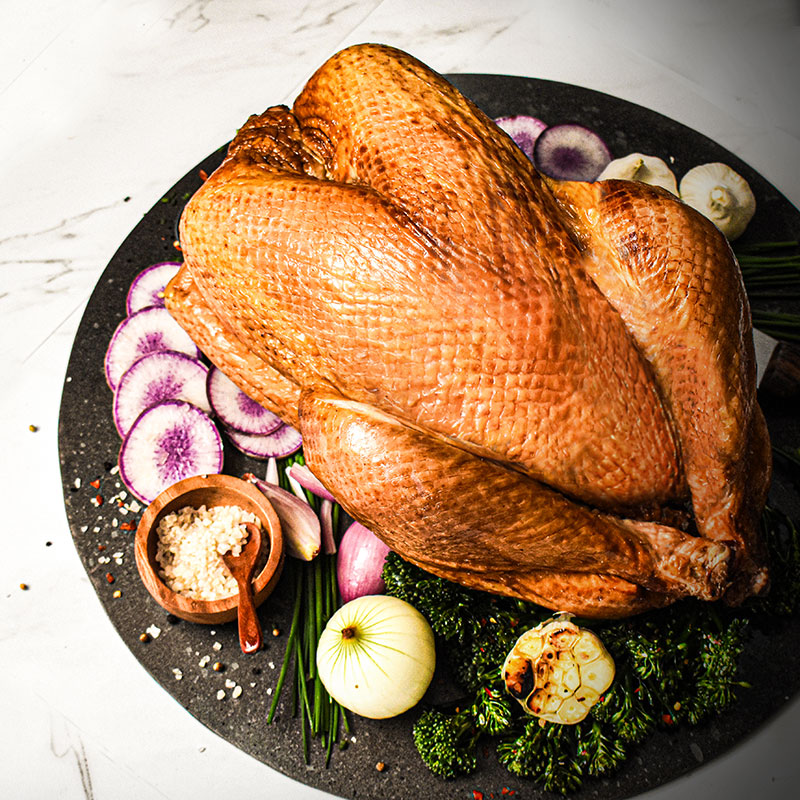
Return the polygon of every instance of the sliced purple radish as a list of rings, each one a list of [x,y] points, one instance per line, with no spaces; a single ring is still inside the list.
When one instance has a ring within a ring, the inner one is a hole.
[[[494,121],[501,129],[507,133],[528,158],[533,162],[533,156],[535,143],[540,134],[549,126],[541,120],[532,116],[520,114],[520,115],[498,117]]]
[[[167,284],[180,268],[181,264],[177,262],[162,262],[146,268],[135,277],[129,289],[126,300],[127,313],[129,316],[142,309],[154,306],[164,306],[164,290]]]
[[[201,354],[196,345],[164,307],[148,307],[126,318],[119,324],[112,337],[105,356],[105,375],[110,388],[115,391],[123,374],[141,357],[156,351],[171,350],[185,353],[195,358],[199,358]]]
[[[557,180],[594,181],[612,159],[611,152],[605,143],[594,131],[577,124],[561,124],[546,128],[537,138],[534,149],[534,162],[537,168],[546,175]]]
[[[127,488],[142,502],[149,504],[166,488],[180,480],[196,475],[219,473],[223,464],[223,449],[221,436],[215,424],[205,412],[189,403],[181,401],[167,401],[147,409],[137,418],[123,442],[119,458],[120,475]]]
[[[268,435],[249,435],[230,429],[226,429],[226,434],[234,447],[249,456],[258,459],[281,458],[296,452],[302,447],[302,437],[297,430],[287,425],[282,426]]]
[[[114,419],[118,432],[124,438],[139,415],[149,407],[168,400],[181,400],[189,402],[210,414],[211,410],[206,391],[206,381],[208,369],[203,363],[183,353],[168,350],[154,352],[137,360],[121,377],[114,398]]]
[[[207,391],[211,408],[222,424],[227,428],[245,434],[260,436],[271,434],[284,424],[278,416],[247,396],[219,368],[213,367],[209,371],[207,379]]]

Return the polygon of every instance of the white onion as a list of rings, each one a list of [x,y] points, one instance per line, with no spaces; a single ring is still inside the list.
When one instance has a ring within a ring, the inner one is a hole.
[[[317,670],[322,683],[333,698],[350,711],[367,718],[380,719],[397,716],[415,705],[423,696],[431,681],[435,665],[435,650],[433,633],[425,618],[409,603],[394,597],[382,595],[370,595],[360,597],[342,606],[330,619],[319,640],[317,651]]]
[[[374,594],[382,594],[385,590],[385,585],[381,575],[384,563],[389,547],[370,531],[358,522],[354,522],[347,529],[341,539],[337,559],[337,579],[342,600],[345,603],[360,596]]]

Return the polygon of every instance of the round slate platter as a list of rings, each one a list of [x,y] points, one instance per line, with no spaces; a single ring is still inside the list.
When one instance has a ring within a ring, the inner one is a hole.
[[[112,396],[103,376],[103,356],[113,331],[125,315],[125,297],[132,278],[148,264],[181,258],[174,245],[176,221],[186,200],[201,184],[201,169],[210,174],[225,152],[221,147],[171,188],[126,238],[98,281],[77,332],[63,391],[59,425],[60,458],[66,509],[76,549],[112,623],[143,667],[191,714],[237,747],[295,779],[343,797],[390,800],[413,797],[473,798],[473,789],[500,797],[504,786],[526,799],[545,796],[534,784],[516,779],[497,763],[489,747],[481,753],[478,773],[448,782],[434,778],[421,763],[410,738],[416,711],[388,721],[351,720],[353,741],[342,751],[336,750],[327,769],[319,742],[312,743],[310,765],[304,764],[299,723],[283,701],[272,725],[265,722],[289,627],[292,593],[287,574],[259,613],[267,635],[264,650],[247,657],[239,651],[235,622],[213,628],[171,619],[147,594],[135,568],[133,530],[140,514],[115,499],[123,489],[115,470],[120,442],[112,420]],[[693,165],[710,161],[726,162],[748,179],[758,200],[758,212],[745,237],[752,241],[800,237],[800,214],[780,193],[734,155],[694,131],[649,110],[597,92],[559,83],[516,77],[470,74],[447,77],[491,117],[525,112],[552,124],[575,121],[595,129],[607,142],[616,157],[635,151],[659,155],[669,161],[679,179]],[[610,780],[586,780],[579,797],[623,799],[654,788],[720,755],[758,728],[799,689],[800,623],[795,619],[777,623],[768,635],[756,629],[742,661],[742,677],[752,683],[735,707],[705,726],[658,733],[635,753],[620,773]],[[781,405],[762,398],[774,442],[786,447],[800,446],[800,420]],[[790,476],[777,468],[770,502],[796,519],[800,516],[800,498]],[[228,446],[224,471],[237,476],[248,470],[263,475],[264,465],[239,455]],[[797,299],[778,298],[772,306],[798,312]],[[139,636],[153,624],[161,632],[145,644]],[[234,699],[226,680],[242,687],[242,695]],[[215,660],[226,666],[220,673],[210,669]],[[435,692],[446,692],[449,687],[436,680]],[[387,765],[382,773],[374,768],[379,760]],[[758,657],[768,646],[771,658]],[[227,697],[216,699],[221,688]]]

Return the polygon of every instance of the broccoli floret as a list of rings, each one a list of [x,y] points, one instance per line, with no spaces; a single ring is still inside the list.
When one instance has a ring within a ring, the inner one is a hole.
[[[514,737],[506,738],[499,743],[497,749],[498,758],[511,773],[523,777],[530,777],[540,783],[545,790],[565,795],[578,789],[581,785],[582,771],[579,761],[575,756],[574,726],[555,724],[540,724],[539,719],[531,719],[525,725],[521,733]]]
[[[495,684],[484,686],[477,691],[475,701],[472,707],[473,718],[476,725],[481,731],[491,735],[502,733],[508,730],[512,723],[513,716],[510,696],[508,695],[502,682],[498,680]]]
[[[622,741],[612,734],[596,721],[585,721],[582,726],[578,752],[579,762],[588,774],[595,776],[607,775],[613,773],[627,759],[627,749]]]
[[[387,593],[406,601],[419,610],[429,621],[434,632],[438,635],[449,640],[454,638],[460,642],[475,633],[475,621],[472,609],[474,602],[473,593],[452,582],[436,577],[405,561],[394,552],[390,552],[386,558],[382,574]]]
[[[468,709],[452,715],[431,709],[423,712],[413,727],[413,739],[423,761],[433,773],[445,778],[452,778],[459,774],[468,774],[474,771],[477,765],[476,750],[477,741],[480,733],[473,724],[472,716]]]

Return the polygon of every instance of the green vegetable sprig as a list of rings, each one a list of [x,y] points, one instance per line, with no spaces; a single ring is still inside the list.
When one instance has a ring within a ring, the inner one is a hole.
[[[294,598],[293,615],[283,661],[267,718],[268,724],[273,721],[286,679],[292,672],[292,715],[300,715],[304,760],[310,764],[310,739],[318,736],[325,752],[325,765],[329,763],[334,745],[342,731],[349,734],[349,725],[346,713],[339,703],[333,700],[322,683],[316,667],[316,651],[319,638],[328,620],[340,605],[336,574],[336,556],[321,553],[314,560],[307,562],[291,559],[289,566],[293,574]],[[294,463],[304,463],[303,455],[295,455],[281,462],[279,477],[282,489],[289,490],[284,468]],[[319,513],[319,499],[307,491],[306,496],[313,509]],[[337,504],[334,508],[334,530],[338,531],[341,510]]]
[[[578,789],[587,777],[607,776],[615,772],[651,733],[683,724],[694,725],[730,705],[747,685],[736,676],[739,658],[747,640],[749,623],[762,614],[795,614],[800,602],[800,540],[792,520],[768,507],[761,522],[772,557],[774,589],[768,597],[756,599],[737,609],[690,599],[631,619],[609,622],[575,621],[596,631],[616,662],[616,680],[583,722],[570,726],[547,723],[525,715],[516,703],[510,703],[500,672],[504,659],[520,634],[552,615],[550,611],[529,603],[472,590],[431,575],[390,552],[383,573],[388,592],[415,605],[428,619],[439,640],[447,666],[465,692],[456,708],[426,708],[413,727],[414,740],[423,762],[438,776],[450,777],[475,771],[478,742],[483,738],[494,738],[499,759],[511,773],[537,781],[546,790],[566,794]]]
[[[747,245],[736,245],[734,250],[740,266],[748,297],[752,300],[762,300],[800,298],[800,243],[794,240],[769,242]],[[800,341],[800,314],[760,310],[756,308],[752,310],[753,323],[756,328],[776,338],[791,341]]]

